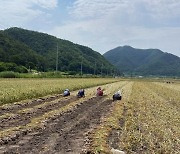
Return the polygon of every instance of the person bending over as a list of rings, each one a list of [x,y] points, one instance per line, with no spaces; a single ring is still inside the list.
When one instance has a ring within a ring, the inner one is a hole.
[[[70,92],[69,89],[65,89],[64,93],[63,94],[64,98],[66,96],[70,96]]]
[[[121,100],[122,98],[121,91],[120,90],[116,92],[113,96],[113,101],[117,100]]]
[[[83,89],[79,90],[79,91],[77,95],[78,98],[85,97],[85,91],[86,90]]]
[[[103,96],[103,91],[100,86],[99,88],[98,86],[96,95],[99,96]]]

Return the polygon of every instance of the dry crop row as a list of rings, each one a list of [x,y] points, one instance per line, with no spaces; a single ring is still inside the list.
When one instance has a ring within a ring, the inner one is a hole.
[[[122,116],[124,111],[124,102],[128,101],[128,100],[130,96],[133,83],[134,82],[129,82],[129,83],[124,86],[125,85],[117,85],[119,86],[118,90],[119,89],[121,89],[123,94],[123,99],[122,101],[118,101],[114,102],[113,106],[111,110],[110,114],[103,118],[102,121],[101,125],[96,128],[91,134],[92,146],[91,144],[92,148],[91,151],[93,151],[95,153],[110,153],[111,147],[110,148],[107,142],[108,138],[113,129],[117,129],[120,127],[119,124],[119,120]],[[113,87],[113,89],[117,89],[118,88],[117,87]]]
[[[47,95],[62,93],[63,90],[67,88],[71,90],[71,91],[76,90],[82,88],[86,88],[104,84],[111,83],[117,81],[116,79],[102,79],[98,78],[96,79],[1,79],[0,82],[0,104],[10,103],[27,99],[35,98]]]
[[[180,145],[179,139],[180,135],[179,127],[180,129],[180,124],[179,120],[180,114],[176,106],[169,104],[167,100],[168,95],[171,96],[171,93],[166,93],[166,88],[153,85],[150,83],[136,82],[133,87],[133,92],[131,96],[130,101],[125,104],[127,108],[126,114],[125,116],[126,120],[121,133],[119,146],[120,146],[122,150],[126,151],[128,153],[158,153],[178,153],[180,149],[179,145]],[[161,93],[167,94],[167,97],[162,97],[165,95],[160,95]],[[158,92],[156,90],[160,88],[162,90]]]
[[[180,90],[178,89],[179,85],[177,84],[172,85],[175,87],[173,88],[168,86],[163,84],[164,83],[149,83],[148,86],[150,88],[156,93],[158,93],[158,95],[164,98],[167,103],[169,103],[169,106],[173,106],[171,105],[178,107],[176,108],[180,108]]]
[[[160,85],[164,87],[171,88],[169,89],[180,91],[180,84],[176,83],[177,82],[169,84],[160,82],[154,82],[155,84]]]
[[[133,82],[135,83],[130,83],[124,86],[123,100],[119,102],[115,102],[110,114],[102,120],[102,124],[94,130],[91,135],[92,145],[91,150],[95,153],[110,153],[112,148],[124,151],[126,153],[145,153],[149,154],[156,153],[175,154],[180,151],[180,130],[179,132],[180,124],[180,119],[179,121],[180,114],[178,106],[179,106],[179,100],[180,98],[177,90],[164,86],[161,83],[155,84],[151,82]]]

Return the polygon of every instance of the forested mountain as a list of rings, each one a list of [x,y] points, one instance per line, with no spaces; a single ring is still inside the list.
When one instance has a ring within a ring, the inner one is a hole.
[[[5,33],[1,31],[0,32],[0,71],[10,71],[27,72],[24,70],[25,71],[16,70],[19,68],[16,66],[23,68],[22,66],[26,67],[27,68],[31,67],[32,68],[35,66],[39,68],[40,67],[45,63],[44,58],[40,55],[38,55],[35,51],[31,50],[28,46],[10,37]]]
[[[109,51],[104,54],[104,56],[110,63],[114,65],[120,70],[126,74],[147,75],[152,75],[171,76],[180,76],[180,58],[174,55],[167,53],[162,52],[161,50],[155,49],[136,49],[129,46],[124,46],[122,47],[118,47]]]
[[[28,68],[30,67],[42,71],[51,71],[55,70],[56,66],[57,49],[58,47],[58,70],[63,71],[71,71],[80,72],[82,62],[83,73],[89,73],[93,74],[95,70],[96,74],[103,72],[109,72],[116,68],[108,62],[102,55],[95,51],[87,47],[81,45],[75,44],[69,41],[60,39],[50,35],[43,33],[32,31],[14,27],[15,28],[10,28],[0,32],[0,62],[12,62],[18,65],[22,65]]]

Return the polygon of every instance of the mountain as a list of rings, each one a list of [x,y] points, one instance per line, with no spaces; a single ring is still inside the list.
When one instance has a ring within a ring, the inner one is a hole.
[[[30,67],[37,70],[42,71],[54,71],[56,67],[57,51],[58,49],[58,70],[65,71],[69,71],[80,72],[81,66],[82,62],[83,73],[89,73],[93,74],[95,70],[97,75],[97,73],[108,72],[116,68],[106,60],[102,55],[88,47],[76,44],[66,40],[63,40],[47,34],[15,27],[13,27],[0,32],[0,58],[0,62],[12,62],[19,65],[22,65],[28,68]],[[5,44],[1,43],[1,42],[5,42]]]
[[[146,75],[175,76],[180,76],[180,58],[176,56],[169,53],[162,52],[161,50],[157,49],[137,49],[130,46],[121,46],[107,52],[103,55],[110,63],[114,65],[120,70],[126,74]]]
[[[16,71],[17,66],[21,66],[19,67],[25,66],[27,69],[30,65],[32,68],[35,64],[38,68],[39,67],[44,63],[43,57],[42,56],[37,54],[36,52],[31,49],[26,45],[10,37],[2,31],[0,31],[0,71]],[[21,72],[20,70],[19,72]],[[23,70],[22,72],[24,72]]]

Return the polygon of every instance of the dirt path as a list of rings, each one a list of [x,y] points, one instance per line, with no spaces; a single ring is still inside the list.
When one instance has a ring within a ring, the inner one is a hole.
[[[15,140],[8,143],[0,147],[0,153],[57,153],[62,153],[60,154],[69,153],[75,154],[77,153],[81,153],[85,142],[85,138],[88,131],[100,123],[100,118],[104,115],[109,111],[112,101],[108,100],[103,97],[96,97],[88,100],[79,105],[74,109],[55,118],[49,121],[45,129],[36,129],[32,132],[28,134],[21,136]]]

